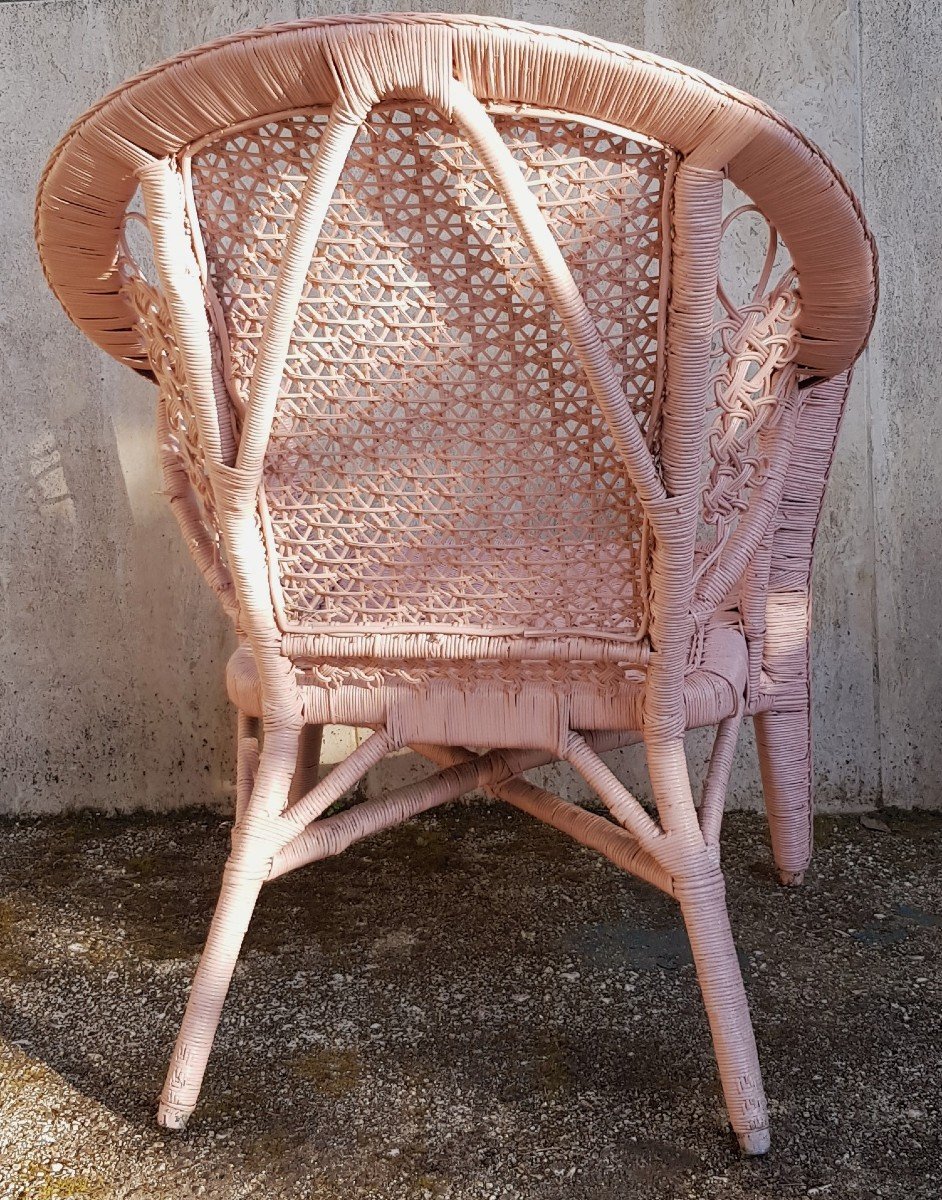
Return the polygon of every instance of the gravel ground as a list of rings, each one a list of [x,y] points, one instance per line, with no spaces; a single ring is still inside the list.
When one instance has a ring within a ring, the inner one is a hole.
[[[761,818],[731,815],[723,838],[732,909],[772,1106],[773,1150],[765,1160],[741,1160],[725,1125],[709,1040],[685,938],[673,904],[552,831],[500,806],[461,804],[355,847],[339,858],[300,871],[264,890],[226,1009],[197,1114],[184,1135],[167,1134],[154,1125],[155,1099],[212,905],[229,831],[216,815],[51,819],[0,823],[0,1198],[187,1200],[191,1197],[335,1200],[530,1200],[602,1200],[926,1198],[942,1196],[939,1081],[942,1065],[942,816],[883,813],[888,830],[866,828],[854,817],[820,819],[815,864],[804,889],[784,892],[772,882]]]

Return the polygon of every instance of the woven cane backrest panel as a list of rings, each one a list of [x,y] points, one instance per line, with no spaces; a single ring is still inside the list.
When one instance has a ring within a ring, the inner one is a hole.
[[[644,529],[641,510],[560,320],[550,305],[515,222],[462,136],[431,109],[401,105],[376,108],[358,135],[323,225],[294,329],[265,468],[265,516],[285,629],[396,625],[495,630],[509,628],[641,636],[646,618]],[[669,154],[663,149],[566,118],[516,113],[493,118],[524,173],[616,365],[626,397],[645,428],[659,387],[658,315],[661,280],[661,211]],[[325,119],[317,114],[288,116],[197,151],[191,160],[192,184],[213,286],[224,314],[231,350],[232,386],[244,404],[290,223]]]

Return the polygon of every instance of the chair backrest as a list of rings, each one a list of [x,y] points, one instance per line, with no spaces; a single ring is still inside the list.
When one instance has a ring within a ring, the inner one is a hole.
[[[373,108],[353,142],[327,209],[293,325],[264,465],[264,525],[275,564],[275,599],[284,628],[302,632],[325,624],[366,628],[559,631],[639,637],[645,630],[647,603],[643,511],[565,328],[503,197],[463,135],[429,105],[398,103]],[[649,434],[663,375],[660,331],[665,305],[662,218],[674,156],[664,147],[563,116],[518,112],[494,115],[495,127],[515,158],[585,301],[631,411]],[[250,127],[199,148],[189,161],[193,193],[212,283],[224,319],[232,393],[247,406],[260,342],[298,201],[328,118],[324,113],[287,116]]]
[[[52,160],[40,192],[37,233],[49,277],[73,315],[113,354],[158,376],[172,444],[201,502],[206,525],[222,524],[249,636],[390,634],[428,638],[497,638],[504,654],[548,653],[546,636],[570,638],[570,652],[622,659],[644,655],[650,642],[676,680],[701,623],[744,579],[771,525],[792,450],[800,383],[849,367],[868,335],[877,293],[873,244],[853,194],[823,155],[762,104],[681,66],[577,36],[485,19],[401,16],[302,23],[246,35],[192,53],[125,86],[75,127]],[[737,182],[784,238],[796,270],[775,286],[764,278],[752,302],[737,308],[716,291],[726,180]],[[136,183],[141,183],[161,287],[149,291],[113,246]],[[107,203],[84,196],[82,269],[99,273],[76,301],[74,227],[92,159]],[[265,555],[243,554],[257,511]],[[264,556],[270,594],[261,596],[257,577]]]

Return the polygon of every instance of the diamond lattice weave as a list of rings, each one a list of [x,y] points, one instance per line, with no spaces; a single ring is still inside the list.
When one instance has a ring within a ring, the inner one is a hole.
[[[646,625],[642,512],[559,318],[550,305],[515,222],[463,138],[430,108],[392,105],[375,109],[355,141],[323,226],[295,325],[265,467],[265,524],[274,555],[283,629],[440,625],[447,629],[603,632],[636,638]],[[524,172],[618,370],[625,395],[645,428],[659,387],[658,350],[662,189],[669,156],[664,149],[569,119],[497,114],[494,121]],[[244,405],[288,229],[324,123],[318,114],[282,118],[198,151],[192,159],[193,186],[211,276],[228,328],[234,397]]]

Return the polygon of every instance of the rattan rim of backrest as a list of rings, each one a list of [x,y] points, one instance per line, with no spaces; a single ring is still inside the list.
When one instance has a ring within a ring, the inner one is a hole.
[[[798,272],[802,297],[800,369],[826,377],[847,368],[866,346],[877,303],[877,250],[855,194],[827,157],[780,116],[759,101],[704,74],[668,60],[572,32],[484,17],[408,13],[310,19],[237,34],[177,56],[116,88],[72,125],[53,153],[41,179],[36,206],[36,239],[47,280],[71,319],[102,349],[137,370],[149,369],[134,313],[123,296],[115,260],[123,214],[137,187],[136,170],[156,160],[179,156],[191,143],[266,113],[331,104],[338,96],[337,55],[372,36],[370,66],[393,80],[404,63],[402,98],[421,93],[407,84],[408,71],[422,76],[435,55],[448,57],[452,73],[484,101],[554,106],[586,120],[597,119],[640,132],[703,166],[724,169],[778,230]]]

